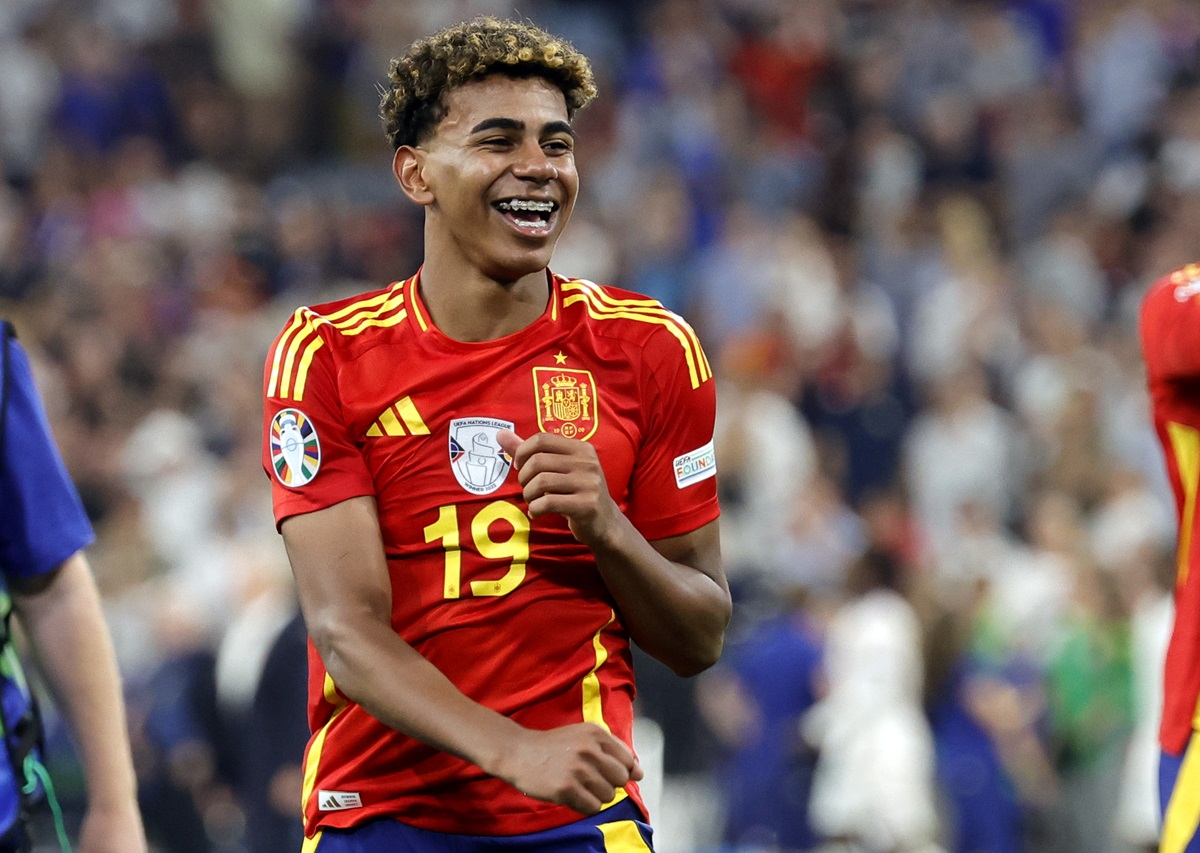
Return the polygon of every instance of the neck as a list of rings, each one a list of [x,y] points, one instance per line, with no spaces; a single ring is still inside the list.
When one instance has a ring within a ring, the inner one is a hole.
[[[493,340],[515,333],[535,322],[544,312],[549,299],[548,273],[544,268],[509,281],[490,277],[473,267],[439,264],[435,258],[428,258],[421,270],[419,284],[423,301],[432,321],[442,333],[455,340],[463,342],[477,342]]]

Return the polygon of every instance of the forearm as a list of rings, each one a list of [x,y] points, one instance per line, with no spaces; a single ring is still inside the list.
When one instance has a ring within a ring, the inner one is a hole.
[[[503,775],[499,746],[511,742],[521,729],[518,724],[467,697],[440,671],[374,615],[360,614],[336,618],[322,626],[319,621],[310,621],[313,639],[328,672],[340,692],[387,726],[435,748],[467,760],[491,775]]]
[[[353,628],[315,631],[314,639],[330,674],[341,691],[383,723],[435,748],[465,759],[530,796],[567,806],[583,814],[594,814],[614,798],[618,787],[643,776],[631,750],[599,726],[585,722],[545,730],[527,729],[465,696],[438,670],[369,611],[358,615],[369,618],[341,620],[342,624]]]
[[[621,613],[624,622],[632,637],[644,650],[682,676],[694,675],[710,667],[719,659],[732,610],[729,592],[725,585],[694,566],[702,559],[699,551],[719,554],[719,545],[714,541],[709,548],[675,554],[671,539],[653,546],[633,526],[625,516],[619,514],[606,537],[591,545],[600,572]],[[716,537],[715,524],[701,536]],[[659,552],[664,548],[676,561]]]
[[[13,595],[19,617],[32,641],[40,667],[63,714],[74,735],[86,777],[90,807],[125,807],[136,803],[136,782],[132,765],[124,706],[115,656],[92,575],[81,552],[68,559],[47,589],[33,595]]]

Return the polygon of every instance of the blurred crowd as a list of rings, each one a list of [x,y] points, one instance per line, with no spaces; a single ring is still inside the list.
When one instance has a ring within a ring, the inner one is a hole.
[[[421,261],[421,213],[402,202],[376,113],[388,61],[417,37],[474,14],[517,15],[568,37],[593,60],[602,96],[577,119],[582,197],[553,263],[555,271],[644,292],[685,315],[699,330],[719,379],[718,446],[724,548],[737,608],[723,663],[694,683],[640,658],[641,712],[664,730],[659,850],[805,850],[832,843],[869,851],[1119,851],[1155,849],[1157,681],[1170,613],[1174,536],[1170,498],[1149,418],[1135,330],[1137,301],[1152,278],[1200,256],[1200,6],[1191,0],[7,0],[0,7],[0,306],[29,350],[65,457],[99,534],[91,553],[126,677],[146,828],[163,853],[298,851],[299,760],[304,741],[303,635],[260,461],[261,377],[266,349],[292,309],[406,278]],[[61,798],[77,805],[81,781],[60,728],[50,727]]]

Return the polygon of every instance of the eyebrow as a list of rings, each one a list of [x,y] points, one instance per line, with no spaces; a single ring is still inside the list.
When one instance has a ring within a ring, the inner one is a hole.
[[[497,129],[515,131],[524,131],[526,127],[525,122],[514,119],[502,117],[495,117],[482,120],[469,131],[472,135],[484,131]],[[564,133],[572,137],[576,137],[576,132],[568,122],[560,120],[555,120],[545,124],[542,129],[542,136],[558,133]]]

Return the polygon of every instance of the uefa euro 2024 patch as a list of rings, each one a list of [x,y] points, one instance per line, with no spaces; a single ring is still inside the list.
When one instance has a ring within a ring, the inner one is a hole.
[[[314,426],[309,418],[299,410],[290,408],[279,411],[271,421],[270,438],[271,462],[277,479],[286,487],[296,488],[310,483],[319,471],[321,459],[320,443]]]
[[[712,477],[716,474],[716,460],[713,440],[702,447],[675,458],[673,465],[677,487],[681,489]]]
[[[491,418],[474,417],[452,419],[449,429],[449,456],[452,469],[457,480],[462,487],[473,494],[480,495],[490,494],[498,489],[503,482],[511,466],[512,458],[501,449],[496,436],[500,429],[514,431],[514,423]]]

